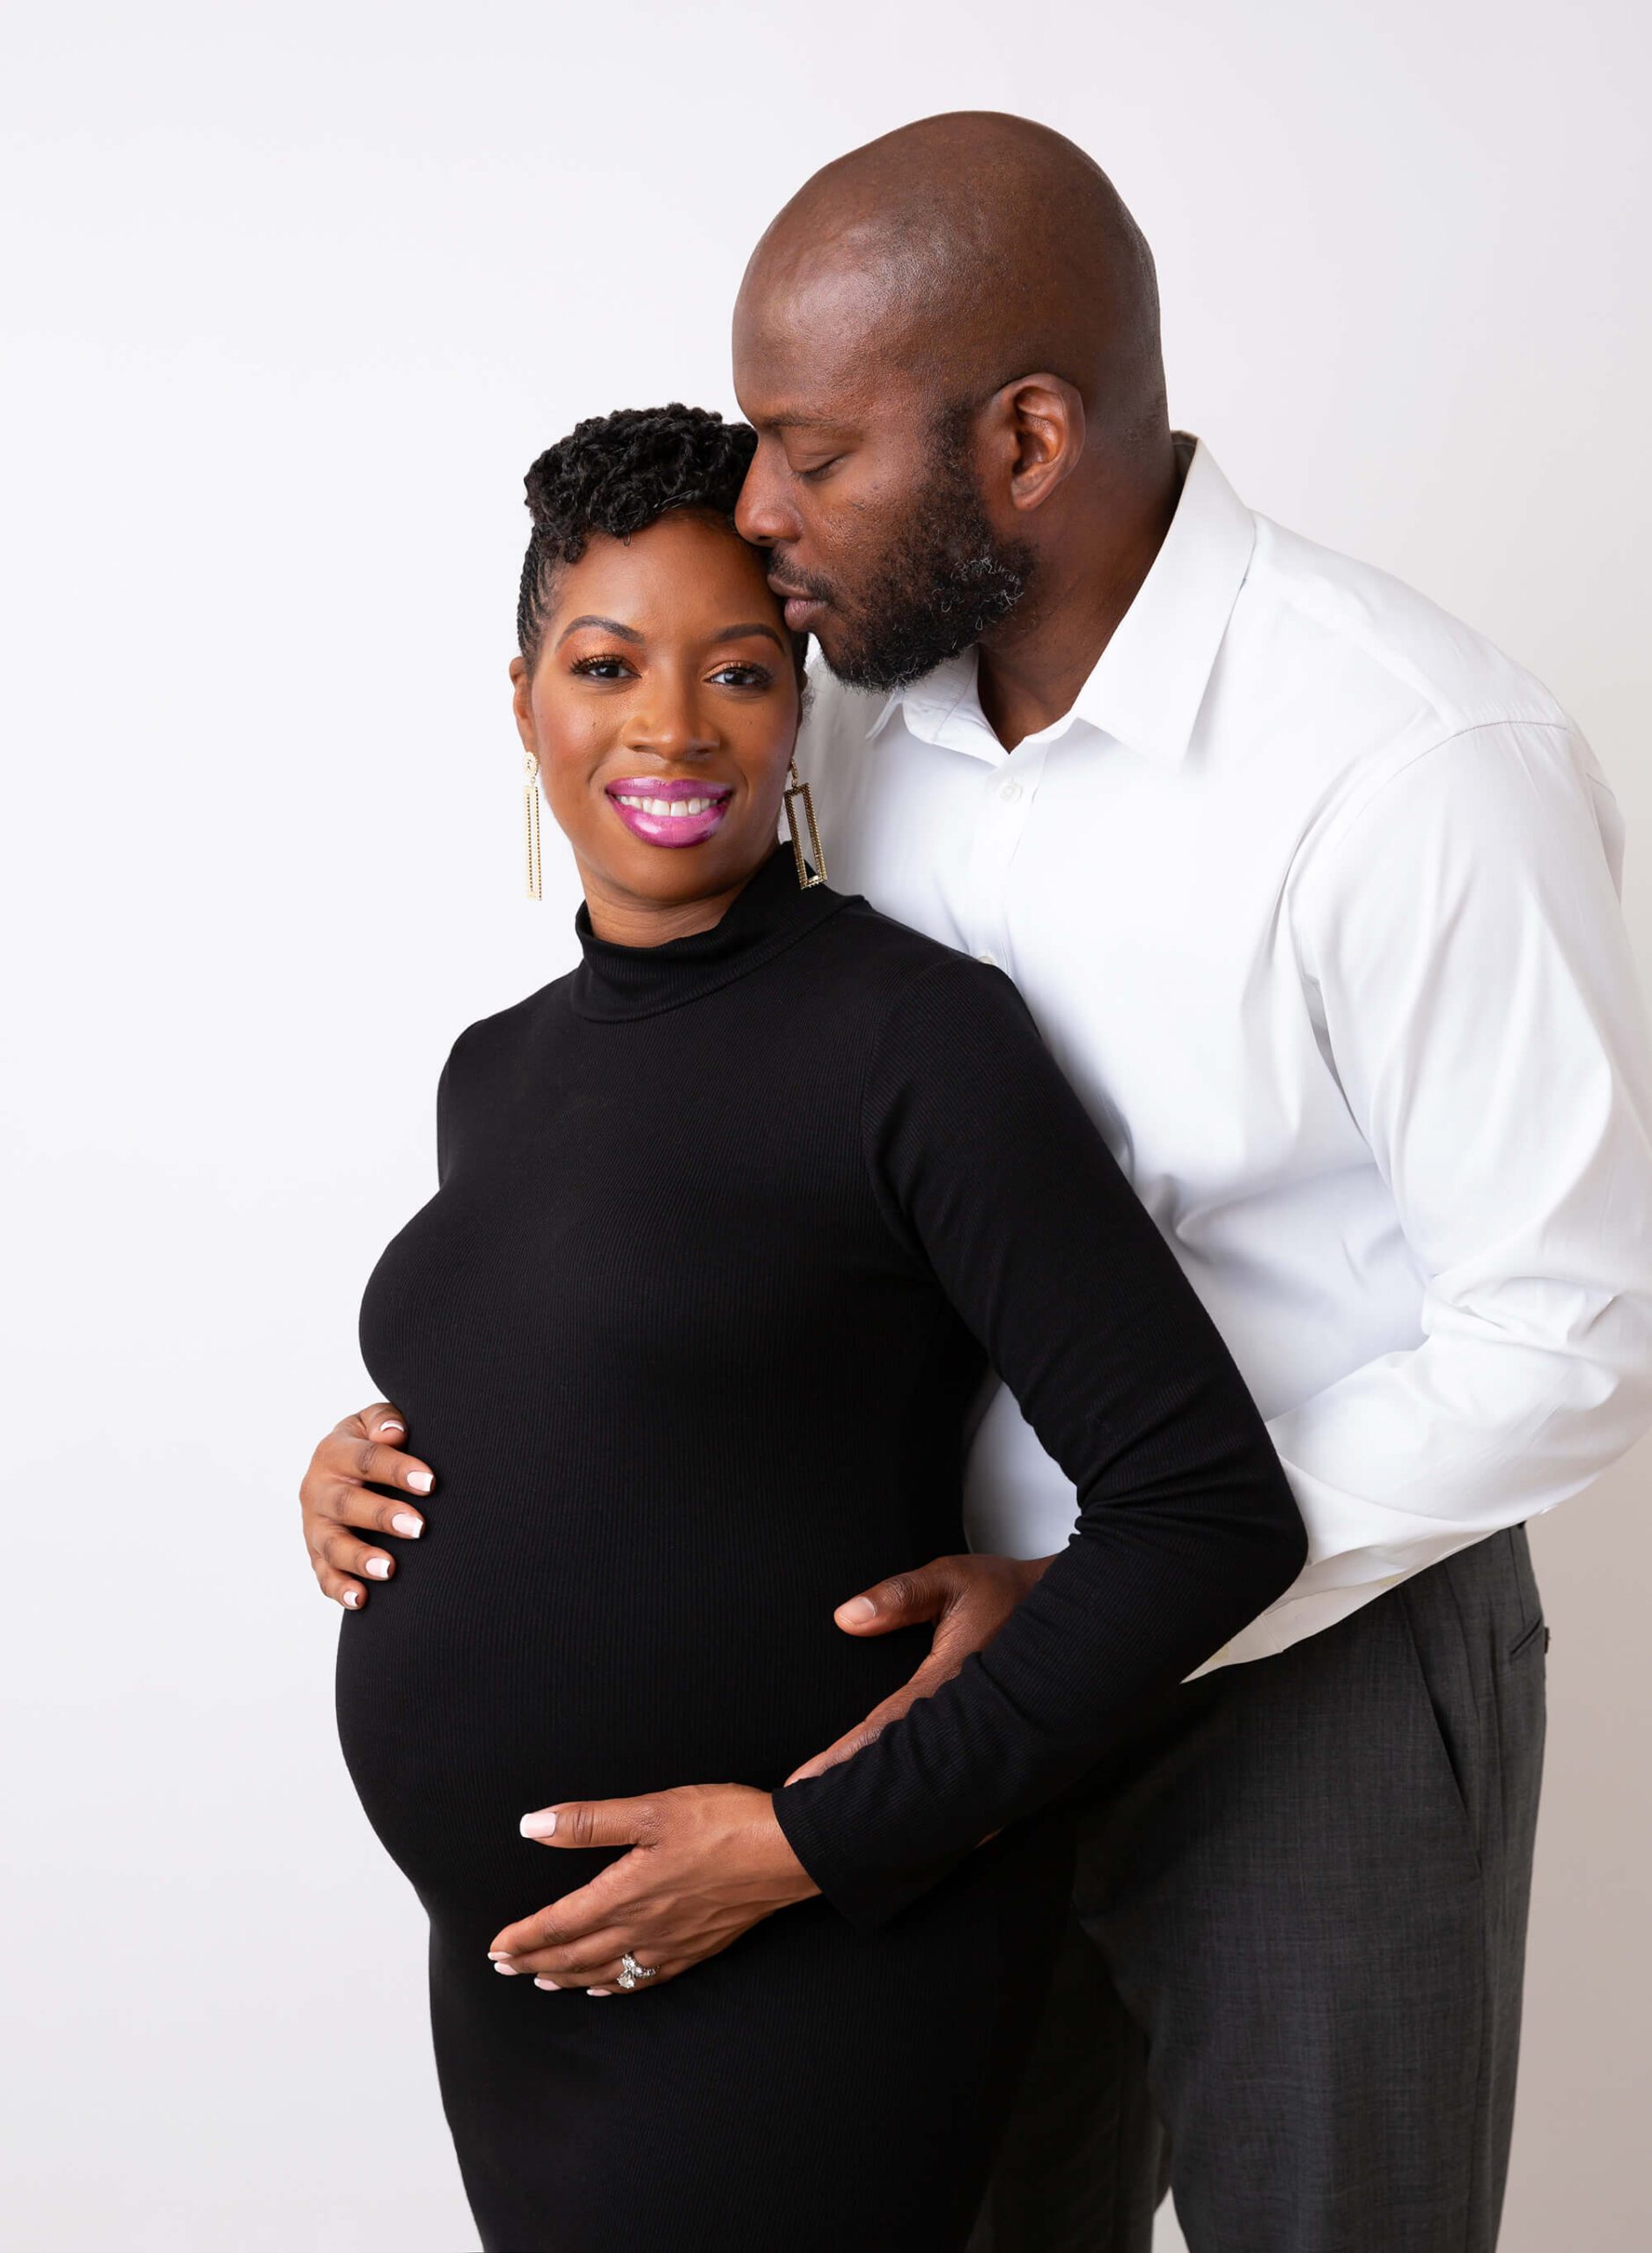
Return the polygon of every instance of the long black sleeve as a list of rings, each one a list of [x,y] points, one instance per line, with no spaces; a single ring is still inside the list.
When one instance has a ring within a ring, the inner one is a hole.
[[[891,1229],[933,1273],[1078,1494],[1081,1513],[1070,1541],[989,1646],[853,1759],[774,1794],[782,1829],[820,1890],[858,1926],[878,1926],[991,1833],[1032,1811],[1083,1774],[1144,1699],[1178,1683],[1288,1588],[1306,1559],[1303,1526],[1263,1421],[1214,1325],[1048,1051],[1011,980],[963,958],[939,962],[907,985],[889,1010],[867,1064],[862,1115],[866,1162]]]

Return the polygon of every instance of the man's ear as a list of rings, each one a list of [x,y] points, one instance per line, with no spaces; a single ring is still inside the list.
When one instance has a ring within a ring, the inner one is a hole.
[[[995,394],[988,410],[1010,453],[1009,497],[1011,506],[1025,511],[1041,506],[1072,473],[1083,452],[1087,431],[1083,397],[1074,385],[1050,372],[1038,372],[1015,379]]]

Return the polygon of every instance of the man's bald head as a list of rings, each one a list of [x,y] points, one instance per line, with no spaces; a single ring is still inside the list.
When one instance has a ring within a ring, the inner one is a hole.
[[[794,630],[811,632],[838,677],[864,688],[895,687],[976,644],[988,656],[1014,645],[1090,649],[1119,588],[1138,583],[1173,510],[1178,475],[1165,402],[1154,269],[1144,239],[1105,177],[1085,154],[1051,129],[1006,114],[965,113],[929,119],[875,141],[817,172],[773,222],[751,259],[734,313],[734,389],[759,440],[736,517],[742,532],[773,553],[772,579]]]
[[[1016,378],[1039,370],[1062,376],[1082,394],[1094,443],[1109,451],[1162,443],[1167,426],[1155,271],[1147,242],[1105,173],[1082,150],[1049,128],[1006,114],[964,111],[924,120],[886,135],[824,167],[782,209],[753,253],[737,308],[737,336],[771,342],[779,326],[802,342],[830,337],[870,359],[887,380],[921,386],[940,405],[981,400]]]

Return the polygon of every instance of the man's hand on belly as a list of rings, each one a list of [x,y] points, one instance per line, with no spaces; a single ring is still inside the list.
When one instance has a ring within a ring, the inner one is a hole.
[[[787,1785],[814,1775],[850,1757],[873,1741],[914,1703],[955,1676],[969,1655],[988,1644],[1053,1559],[1022,1559],[988,1554],[940,1557],[918,1570],[896,1575],[847,1601],[833,1616],[846,1633],[866,1638],[926,1622],[935,1623],[930,1654],[907,1683],[873,1709],[860,1724],[790,1773]]]
[[[636,1979],[632,1992],[657,1985],[726,1948],[761,1919],[819,1890],[797,1860],[775,1816],[770,1793],[725,1783],[674,1788],[644,1798],[562,1803],[524,1816],[522,1833],[553,1847],[631,1846],[587,1885],[497,1933],[488,1952],[500,1972],[532,1974],[542,1988],[612,1993],[620,1984],[626,1955],[651,1977]]]

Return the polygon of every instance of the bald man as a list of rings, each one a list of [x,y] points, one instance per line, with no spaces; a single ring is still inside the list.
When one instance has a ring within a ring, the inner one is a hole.
[[[739,518],[824,660],[802,750],[833,883],[1010,973],[1224,1334],[1265,1413],[1311,1533],[1310,1564],[1290,1592],[1186,1684],[1089,1782],[1072,1934],[975,2253],[1145,2253],[1166,2172],[1193,2253],[1481,2253],[1495,2242],[1509,2144],[1548,1646],[1524,1528],[1619,1456],[1652,1420],[1652,1064],[1619,905],[1620,831],[1613,799],[1581,733],[1537,681],[1418,594],[1252,514],[1199,439],[1170,426],[1149,250],[1104,173],[1061,136],[1016,117],[973,114],[926,120],[827,165],[777,216],[752,257],[734,316],[735,389],[760,438]],[[1074,1492],[1000,1388],[981,1401],[968,1476],[973,1552],[846,1602],[838,1621],[851,1634],[932,1621],[935,1644],[908,1700],[981,1651],[1073,1523]],[[857,1857],[855,1745],[899,1718],[897,1699],[789,1784],[811,1806],[809,1876],[851,1917],[875,1921]],[[341,1442],[334,1486],[360,1475]]]
[[[1509,2139],[1547,1644],[1522,1523],[1582,1486],[1652,1418],[1652,1070],[1619,905],[1616,808],[1581,735],[1537,682],[1414,593],[1253,517],[1198,440],[1170,428],[1152,258],[1104,173],[1061,136],[1008,116],[933,119],[858,150],[811,179],[758,245],[734,316],[736,391],[760,439],[739,516],[826,662],[805,753],[834,882],[1010,972],[1219,1324],[1269,1418],[1313,1542],[1303,1579],[1094,1782],[1072,1947],[978,2248],[1146,2248],[1164,2153],[1193,2253],[1457,2253],[1494,2242]],[[1072,1493],[1002,1390],[985,1404],[971,1464],[975,1547],[1036,1558],[1065,1538]],[[872,1591],[854,1632],[937,1618],[937,1672],[992,1631],[1002,1585],[952,1559],[916,1585]]]

